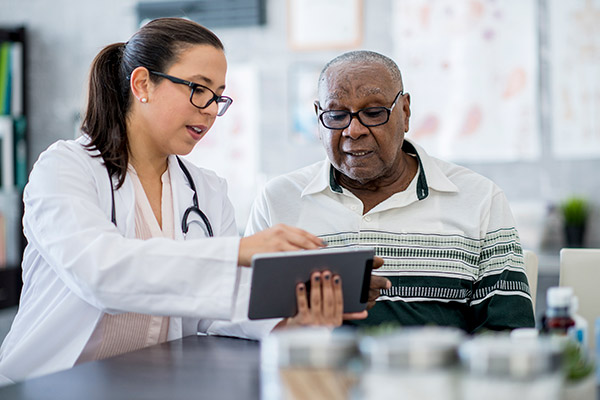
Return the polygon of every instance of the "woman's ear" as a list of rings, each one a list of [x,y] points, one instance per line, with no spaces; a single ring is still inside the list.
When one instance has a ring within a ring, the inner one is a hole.
[[[147,68],[143,67],[136,67],[132,72],[130,76],[130,89],[134,97],[140,102],[145,103],[149,101],[150,81],[150,74]]]

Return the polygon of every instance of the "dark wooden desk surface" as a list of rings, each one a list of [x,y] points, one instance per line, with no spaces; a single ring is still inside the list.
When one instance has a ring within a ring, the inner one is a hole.
[[[232,338],[188,336],[182,339],[151,347],[105,360],[83,364],[68,370],[0,388],[0,399],[75,399],[79,400],[96,399],[230,399],[259,399],[259,367],[260,351],[258,342]]]
[[[256,400],[260,398],[260,348],[258,342],[234,338],[189,336],[182,339],[151,347],[105,360],[87,363],[64,371],[0,388],[0,400],[34,399],[89,400],[101,399],[105,400],[128,399],[229,399]],[[600,400],[600,390],[596,396]]]

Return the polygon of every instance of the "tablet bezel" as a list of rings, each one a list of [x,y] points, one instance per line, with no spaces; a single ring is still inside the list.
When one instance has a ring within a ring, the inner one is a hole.
[[[344,301],[344,313],[363,311],[366,308],[374,256],[376,251],[372,248],[340,248],[326,249],[273,253],[264,253],[255,255],[252,260],[252,273],[248,314],[249,319],[281,318],[292,317],[297,313],[297,302],[295,292],[296,285],[301,282],[308,283],[312,272],[328,270],[341,276]]]

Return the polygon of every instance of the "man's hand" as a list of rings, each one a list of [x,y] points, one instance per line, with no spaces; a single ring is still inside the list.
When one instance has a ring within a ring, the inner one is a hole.
[[[380,290],[385,289],[391,289],[391,282],[386,278],[376,275],[372,275],[370,284],[369,295],[367,305],[367,311],[374,307],[376,300],[380,295]],[[379,257],[375,257],[373,264],[373,269],[377,269],[381,267],[385,263],[383,259]]]
[[[317,249],[325,246],[321,239],[301,229],[282,224],[278,224],[272,227],[250,236],[242,238],[240,242],[238,260],[238,265],[249,266],[253,255],[258,253],[288,251],[292,251],[306,249]]]

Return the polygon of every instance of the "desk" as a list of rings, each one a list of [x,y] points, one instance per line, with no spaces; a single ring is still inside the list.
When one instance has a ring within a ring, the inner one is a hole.
[[[185,338],[154,346],[105,360],[83,364],[68,370],[18,383],[10,386],[0,387],[0,399],[4,400],[39,399],[84,400],[151,399],[232,399],[255,400],[259,399],[260,373],[259,369],[260,351],[258,342],[240,339],[217,337],[202,337],[190,336]],[[596,397],[600,400],[600,390]]]
[[[259,362],[260,356],[259,343],[254,341],[219,337],[202,337],[190,336],[181,339],[150,347],[105,360],[83,364],[68,370],[18,383],[10,386],[0,387],[0,399],[84,399],[88,400],[95,399],[111,400],[120,399],[259,399]]]

